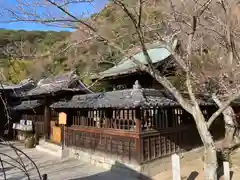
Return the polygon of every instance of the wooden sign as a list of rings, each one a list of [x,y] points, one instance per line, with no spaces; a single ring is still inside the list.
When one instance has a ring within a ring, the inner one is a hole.
[[[61,124],[65,125],[67,121],[67,114],[63,112],[59,113],[59,124]]]

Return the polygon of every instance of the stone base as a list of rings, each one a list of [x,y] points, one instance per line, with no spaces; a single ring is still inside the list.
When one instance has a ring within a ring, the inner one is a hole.
[[[144,179],[150,179],[154,176],[169,169],[171,169],[171,156],[162,157],[150,162],[141,165],[134,161],[125,160],[120,158],[120,157],[105,153],[102,153],[84,149],[66,148],[65,147],[65,151],[69,154],[67,156],[65,153],[65,157],[66,156],[90,163],[104,168],[113,171],[117,172],[122,173],[131,177],[139,178]],[[201,147],[202,148],[197,148],[191,151],[183,153],[178,153],[181,159],[192,159],[201,157],[203,152],[203,148]]]
[[[121,159],[120,157],[109,154],[91,151],[89,150],[83,149],[67,148],[69,153],[68,156],[75,159],[79,159],[79,160],[99,166],[109,170],[112,171],[126,175],[130,177],[145,179],[150,179],[150,177],[154,176],[160,172],[161,172],[167,169],[167,168],[171,168],[171,157],[162,158],[146,164],[141,165],[134,161],[124,160],[126,159]]]
[[[38,145],[36,147],[37,150],[50,154],[57,157],[62,158],[63,156],[67,156],[66,155],[65,151],[63,151],[61,146],[56,145],[52,143],[47,142],[44,140],[40,140]]]
[[[123,159],[120,157],[109,154],[97,152],[89,150],[83,149],[67,148],[69,153],[69,157],[76,159],[99,166],[112,171],[124,173],[126,175],[133,177],[137,177],[141,176],[141,166],[136,163],[135,161],[131,161]]]

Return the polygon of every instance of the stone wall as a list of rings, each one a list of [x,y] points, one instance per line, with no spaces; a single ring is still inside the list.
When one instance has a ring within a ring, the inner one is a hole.
[[[138,162],[121,159],[120,157],[113,155],[100,152],[93,151],[84,149],[77,149],[72,147],[70,148],[65,148],[66,151],[67,149],[67,156],[73,158],[78,159],[82,161],[96,165],[112,171],[123,173],[126,175],[133,177],[140,177],[143,179],[151,179],[148,177],[152,177],[166,170],[171,168],[171,156],[168,156],[161,158],[155,160],[146,164],[139,165]],[[190,160],[194,159],[199,158],[202,156],[203,152],[203,148],[201,147],[188,152],[183,153],[179,153],[180,156],[182,160]],[[216,145],[218,146],[220,142],[219,140]]]
[[[83,161],[102,167],[106,169],[117,171],[124,171],[124,173],[128,173],[130,177],[131,176],[139,176],[141,171],[141,169],[140,165],[138,165],[136,161],[130,161],[122,158],[118,156],[90,150],[83,149],[69,148],[68,149],[68,153],[69,157]]]
[[[167,169],[171,168],[171,156],[169,156],[155,160],[146,164],[140,165],[136,162],[122,159],[120,157],[100,152],[95,152],[90,150],[82,149],[71,148],[67,148],[68,156],[72,158],[81,160],[82,161],[96,165],[115,172],[122,173],[131,177],[140,177],[143,179],[150,179],[149,177],[155,176],[156,175],[161,172],[165,171]]]

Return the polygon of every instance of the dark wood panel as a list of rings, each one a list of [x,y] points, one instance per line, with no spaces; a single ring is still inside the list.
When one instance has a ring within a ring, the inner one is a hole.
[[[107,135],[113,135],[117,136],[124,137],[139,138],[139,134],[135,132],[126,132],[122,130],[105,129],[97,128],[82,127],[76,126],[72,126],[67,128],[70,130],[81,131],[85,132],[94,133],[103,133]]]
[[[182,125],[184,126],[180,126],[175,128],[168,128],[159,130],[155,130],[143,131],[144,132],[140,133],[140,137],[145,137],[152,136],[160,134],[173,133],[182,131],[186,131],[190,129],[196,129],[196,126],[194,125]]]
[[[183,128],[176,128],[174,131],[173,129],[168,132],[167,129],[164,131],[143,133],[141,136],[141,142],[143,143],[142,148],[142,152],[141,156],[142,162],[143,163],[154,160],[154,159],[159,158],[176,153],[182,151],[186,151],[191,149],[195,147],[201,146],[201,140],[198,132],[197,129],[192,126],[187,126]]]
[[[137,147],[136,143],[138,139],[133,137],[120,136],[115,134],[115,135],[99,131],[84,131],[84,129],[82,129],[66,128],[65,133],[65,140],[66,146],[70,147],[74,147],[81,148],[107,153],[114,155],[120,156],[122,158],[130,160],[132,159],[137,160],[139,160],[139,154],[137,151]]]
[[[44,135],[44,115],[38,114],[22,114],[22,119],[29,120],[33,121],[34,129],[36,133],[40,136]]]

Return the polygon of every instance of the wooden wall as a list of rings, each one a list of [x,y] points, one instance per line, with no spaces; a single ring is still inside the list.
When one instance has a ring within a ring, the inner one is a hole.
[[[139,141],[139,137],[135,134],[134,133],[130,134],[123,133],[109,130],[109,131],[94,130],[86,128],[83,129],[74,127],[67,127],[65,133],[65,142],[66,146],[71,147],[84,148],[82,149],[93,151],[97,151],[105,153],[110,155],[114,155],[119,156],[123,159],[131,161],[132,160],[137,160],[138,162],[139,153],[137,149],[136,145]]]
[[[45,129],[44,120],[44,107],[39,107],[41,108],[33,109],[35,110],[23,111],[19,112],[20,116],[20,119],[32,120],[34,125],[35,132],[41,137],[43,137],[45,132],[44,127]],[[58,128],[56,123],[58,122],[58,113],[52,110],[50,110],[51,112],[50,111],[51,128],[49,130],[49,134],[50,134],[49,138],[51,139],[53,138],[53,134],[57,131],[53,131],[53,130],[55,126],[57,130]],[[61,139],[59,140],[53,139],[57,141],[56,142],[60,141],[61,143]]]
[[[202,145],[200,137],[197,130],[192,116],[185,111],[178,107],[168,107],[164,108],[138,109],[100,109],[96,110],[90,109],[80,109],[72,110],[68,115],[68,122],[65,134],[65,141],[67,146],[86,149],[96,151],[100,151],[108,153],[121,155],[124,158],[129,160],[133,159],[138,161],[140,163],[145,163],[149,161],[169,155],[176,152],[187,151],[191,149]]]
[[[34,129],[34,130],[38,135],[38,136],[42,137],[44,134],[44,114],[41,110],[39,111],[25,111],[21,112],[21,119],[29,120],[33,121]]]

